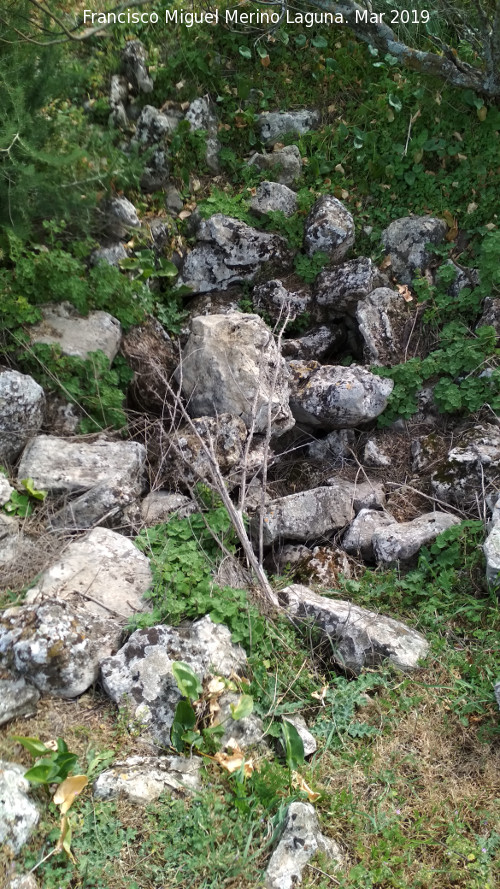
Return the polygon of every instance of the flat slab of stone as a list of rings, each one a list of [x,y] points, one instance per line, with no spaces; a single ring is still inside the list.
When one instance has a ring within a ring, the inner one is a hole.
[[[434,541],[439,534],[456,524],[460,524],[461,519],[454,515],[442,512],[431,512],[420,516],[410,522],[389,524],[385,527],[380,527],[374,531],[372,542],[374,554],[377,561],[383,563],[403,562],[412,558],[425,545]]]
[[[264,171],[273,177],[277,182],[292,187],[302,174],[302,161],[299,149],[295,144],[277,149],[270,153],[264,154],[255,153],[249,158],[248,165],[254,165],[260,170]]]
[[[364,257],[360,257],[322,271],[315,281],[314,290],[316,301],[318,305],[328,310],[329,317],[337,315],[342,316],[348,313],[354,313],[358,302],[367,296],[373,289],[375,271],[371,259]]]
[[[312,857],[319,852],[330,859],[334,871],[340,868],[343,862],[341,850],[335,842],[321,833],[318,817],[314,808],[310,803],[294,802],[288,806],[283,830],[278,844],[272,855],[265,874],[265,889],[292,889],[301,884],[303,871]]]
[[[28,796],[30,785],[28,780],[24,778],[25,767],[15,763],[0,760],[0,845],[4,843],[13,854],[17,855],[30,837],[39,820],[39,813],[36,805]]]
[[[93,787],[94,795],[101,800],[124,798],[135,804],[145,805],[157,799],[161,794],[166,792],[176,797],[190,795],[201,787],[199,774],[202,761],[199,757],[188,758],[177,756],[133,756],[115,763],[114,767],[101,773],[94,783]]]
[[[118,320],[106,311],[93,311],[86,317],[80,315],[69,302],[55,304],[48,304],[39,308],[43,318],[29,329],[31,343],[56,344],[65,355],[86,359],[93,352],[102,351],[111,363],[119,351],[121,339],[121,326]]]
[[[66,602],[48,599],[44,601],[9,609],[0,615],[0,664],[31,682],[40,692],[70,699],[83,694],[97,679],[100,661],[118,649],[122,633],[122,625],[108,616],[104,618],[96,616],[83,608],[78,609]]]
[[[112,441],[101,438],[91,442],[78,438],[65,439],[46,435],[40,435],[33,439],[25,450],[18,468],[18,479],[32,478],[35,487],[53,493],[81,493],[102,482],[113,485],[122,484],[132,487],[136,485],[142,486],[145,466],[146,452],[142,444],[131,441]]]
[[[40,694],[37,689],[22,678],[15,679],[4,679],[0,680],[0,726],[14,719],[31,716],[37,713],[37,704],[40,698]]]
[[[15,460],[30,438],[37,433],[42,424],[45,399],[44,392],[41,386],[30,377],[13,370],[2,370],[0,374],[0,463],[10,463]]]
[[[354,516],[350,490],[339,485],[335,487],[325,486],[300,492],[276,499],[267,504],[264,516],[263,535],[264,545],[269,545],[279,539],[285,539],[302,541],[313,540],[347,525]],[[251,522],[251,528],[254,534],[258,534],[258,520],[256,516]]]
[[[395,619],[358,607],[349,601],[326,598],[299,584],[293,584],[280,591],[280,600],[293,620],[303,621],[319,630],[330,641],[333,660],[343,668],[357,675],[365,667],[376,666],[388,660],[396,667],[405,671],[415,669],[427,653],[429,645],[421,634]]]
[[[58,561],[43,573],[34,587],[29,590],[26,601],[34,602],[49,598],[76,603],[80,607],[84,607],[89,613],[103,617],[107,616],[123,622],[136,612],[148,610],[148,606],[142,596],[151,587],[152,575],[148,559],[128,538],[109,529],[97,527],[83,537],[69,544]]]
[[[246,656],[241,647],[232,643],[230,630],[221,624],[214,624],[208,615],[187,627],[175,628],[161,625],[136,631],[115,656],[105,659],[101,664],[101,679],[104,690],[116,704],[128,707],[131,725],[154,744],[168,747],[170,743],[170,731],[176,707],[181,696],[172,672],[172,662],[181,661],[189,665],[201,681],[208,675],[230,676],[232,672],[240,673],[245,670]]]
[[[380,530],[396,523],[394,517],[385,512],[369,508],[365,508],[360,510],[348,529],[342,540],[342,545],[346,552],[354,556],[370,562],[375,560],[373,545],[372,540],[376,531]]]
[[[50,526],[55,529],[70,531],[85,531],[101,524],[109,525],[119,523],[126,509],[137,499],[138,490],[125,485],[111,485],[106,482],[101,482],[70,501],[61,509],[49,518]]]
[[[282,140],[283,136],[290,134],[297,135],[301,135],[317,128],[320,121],[320,115],[318,111],[314,110],[303,109],[296,111],[263,112],[257,119],[257,124],[260,130],[262,140],[269,145],[271,145]]]
[[[292,374],[290,404],[296,422],[315,428],[321,428],[329,430],[356,427],[374,419],[382,413],[394,386],[394,381],[377,376],[364,368],[355,366],[349,367],[321,365],[315,361],[306,362],[290,361],[289,366]]]

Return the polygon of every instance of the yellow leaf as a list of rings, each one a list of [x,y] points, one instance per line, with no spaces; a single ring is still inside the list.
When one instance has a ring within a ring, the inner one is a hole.
[[[237,771],[243,766],[244,773],[245,777],[251,777],[255,767],[252,759],[246,761],[243,752],[239,750],[230,754],[226,754],[222,752],[217,752],[213,758],[219,765],[231,774]]]
[[[320,794],[313,791],[307,784],[305,780],[298,772],[294,771],[292,774],[292,784],[303,792],[307,794],[310,802],[315,802],[320,798]]]
[[[63,815],[61,819],[60,834],[54,851],[58,853],[64,850],[73,863],[76,863],[73,855],[71,851],[71,839],[72,835],[70,823],[66,815]]]
[[[486,106],[482,106],[481,108],[477,109],[477,114],[478,118],[482,123],[486,118],[487,114],[487,110]]]
[[[324,686],[319,690],[321,691],[311,693],[311,697],[312,697],[320,701],[323,707],[324,705],[324,700],[326,696],[326,694],[328,690],[328,686]]]
[[[58,786],[53,798],[53,802],[60,807],[61,814],[64,816],[72,805],[75,799],[81,792],[88,783],[88,778],[84,775],[70,776]]]
[[[407,285],[399,285],[398,283],[397,288],[399,292],[402,296],[405,302],[409,302],[413,300],[413,297],[409,288]]]
[[[224,690],[226,686],[224,680],[219,677],[213,677],[209,682],[207,686],[207,691],[209,695],[217,695],[221,694]]]

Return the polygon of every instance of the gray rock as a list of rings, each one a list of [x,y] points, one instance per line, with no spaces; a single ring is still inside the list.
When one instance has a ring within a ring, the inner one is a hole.
[[[95,781],[93,787],[94,796],[103,800],[124,798],[135,804],[145,805],[157,799],[163,792],[175,796],[189,796],[200,788],[200,776],[201,759],[197,757],[186,758],[178,756],[130,756],[126,760],[116,762],[112,768],[101,773]]]
[[[447,231],[447,226],[444,221],[434,217],[426,216],[404,217],[394,221],[382,232],[382,243],[391,260],[393,276],[402,283],[410,285],[417,272],[423,273],[428,267],[431,259],[431,255],[425,246],[430,243],[436,245],[441,243]]]
[[[266,507],[264,517],[263,536],[264,544],[268,545],[281,538],[302,541],[313,540],[337,530],[350,522],[354,514],[349,490],[348,492],[340,484],[336,487],[320,487],[293,494],[273,500]],[[251,522],[251,528],[254,534],[258,534],[258,521],[255,517]]]
[[[285,185],[279,183],[268,181],[263,181],[257,188],[256,193],[250,203],[250,210],[258,216],[266,216],[268,213],[280,211],[287,217],[293,215],[297,208],[297,197],[295,193]]]
[[[303,544],[285,544],[274,548],[268,553],[264,560],[264,566],[269,573],[273,573],[280,574],[289,573],[293,574],[303,561],[311,557],[311,549]]]
[[[356,318],[364,345],[363,351],[365,363],[389,366],[400,363],[403,356],[406,323],[409,317],[407,305],[400,293],[387,288],[378,288],[357,304]]]
[[[500,523],[496,523],[488,535],[483,547],[486,560],[486,576],[488,584],[495,588],[499,584],[500,580]]]
[[[385,489],[382,483],[368,479],[362,482],[353,482],[335,476],[326,480],[326,484],[335,487],[339,487],[344,491],[349,494],[355,512],[357,513],[364,509],[373,509],[380,510],[384,509],[386,498]]]
[[[346,342],[346,332],[342,323],[330,326],[322,325],[310,330],[307,334],[295,339],[282,339],[282,352],[283,356],[292,360],[308,361],[313,360],[324,360],[341,349]]]
[[[95,266],[101,262],[115,267],[119,267],[121,261],[127,258],[127,252],[121,242],[104,247],[101,247],[93,251],[90,258],[90,265]]]
[[[500,298],[487,297],[484,301],[483,308],[483,312],[478,322],[476,329],[485,326],[490,326],[494,328],[497,338],[500,338]]]
[[[158,145],[163,145],[167,136],[172,136],[177,127],[179,122],[182,118],[182,114],[174,111],[167,113],[163,113],[153,106],[145,105],[142,110],[136,126],[135,140],[141,144],[149,146]]]
[[[19,550],[20,540],[20,533],[19,522],[17,518],[5,515],[0,511],[0,565],[6,564],[16,558]]]
[[[294,584],[280,591],[280,600],[284,602],[289,616],[295,621],[304,621],[312,625],[331,642],[333,660],[345,669],[357,675],[364,667],[377,666],[387,659],[398,669],[409,670],[416,668],[420,659],[425,657],[429,646],[422,635],[396,620],[359,607],[350,602],[322,597],[305,586]]]
[[[176,214],[183,210],[184,203],[181,194],[174,186],[166,186],[165,203],[166,209],[172,213]]]
[[[0,463],[10,463],[14,461],[30,438],[37,433],[41,426],[43,418],[44,400],[44,391],[31,377],[12,370],[1,370],[0,375]]]
[[[30,681],[40,692],[68,699],[74,698],[85,692],[97,679],[100,661],[114,652],[119,646],[121,627],[119,623],[109,618],[98,618],[85,609],[76,609],[67,602],[48,599],[40,603],[9,609],[0,615],[0,664]]]
[[[364,560],[370,562],[375,560],[372,540],[376,531],[396,523],[396,521],[392,516],[385,512],[368,508],[363,508],[359,512],[347,531],[342,540],[342,545],[346,552],[356,557]]]
[[[220,709],[214,720],[214,725],[225,725],[225,732],[220,738],[219,743],[223,749],[239,749],[244,750],[263,745],[265,730],[262,720],[253,712],[247,717],[235,721],[231,716],[231,705],[236,706],[240,699],[240,694],[233,692],[224,692],[217,702]]]
[[[180,485],[187,483],[193,485],[201,480],[210,482],[213,478],[211,470],[212,460],[203,443],[211,442],[221,473],[227,477],[227,487],[232,488],[239,481],[247,436],[247,429],[243,420],[228,413],[212,417],[200,417],[193,420],[194,431],[187,425],[180,427],[177,431],[165,436],[165,454],[163,462],[165,472],[171,480]],[[254,469],[248,465],[247,469],[250,474]]]
[[[304,243],[308,257],[319,251],[325,252],[333,263],[340,262],[354,243],[355,238],[354,223],[353,217],[344,205],[336,198],[325,194],[317,200],[306,219],[304,237]]]
[[[103,661],[101,665],[101,677],[105,692],[119,705],[128,705],[131,724],[147,738],[162,746],[170,746],[170,731],[176,707],[181,696],[172,673],[172,663],[177,660],[187,663],[201,680],[208,675],[230,676],[232,672],[240,672],[245,669],[246,656],[242,648],[232,644],[230,631],[221,624],[213,624],[210,617],[206,616],[188,627],[176,628],[161,626],[136,631],[116,655]]]
[[[316,460],[335,464],[352,459],[356,439],[354,431],[349,429],[331,431],[326,437],[312,441],[308,446],[307,451],[310,458]]]
[[[7,884],[6,889],[39,889],[39,885],[36,880],[32,874],[26,874],[14,878]]]
[[[436,497],[445,502],[455,504],[461,507],[476,506],[478,497],[480,503],[484,498],[484,493],[489,494],[500,489],[500,428],[492,424],[481,424],[467,431],[462,437],[457,445],[450,450],[446,459],[431,476],[431,487]]]
[[[421,547],[434,541],[439,534],[454,525],[459,524],[460,520],[457,516],[442,512],[432,512],[420,516],[410,522],[390,524],[386,527],[376,529],[372,538],[373,548],[376,560],[383,563],[403,562],[408,560],[418,553]]]
[[[14,489],[9,483],[8,479],[0,473],[0,507],[4,506],[10,499],[14,490]]]
[[[126,108],[129,93],[128,80],[124,77],[120,75],[111,75],[109,99],[111,111],[108,121],[110,125],[125,130],[128,126],[128,118]]]
[[[451,260],[447,260],[444,264],[445,267],[449,267],[453,269],[455,273],[455,278],[452,284],[449,286],[448,291],[453,297],[457,297],[464,288],[468,288],[473,289],[479,285],[479,274],[477,269],[458,266],[456,263]],[[438,275],[440,270],[438,270]]]
[[[40,308],[42,320],[29,328],[30,342],[58,345],[63,354],[86,359],[92,352],[102,351],[111,363],[119,351],[121,339],[121,326],[118,320],[108,313],[103,311],[92,312],[86,317],[80,315],[69,302],[56,304],[48,304]]]
[[[341,575],[348,578],[351,576],[351,565],[344,551],[334,546],[316,546],[298,566],[296,574],[300,580],[330,588],[338,586]]]
[[[359,426],[374,419],[383,412],[394,385],[392,380],[379,377],[360,367],[322,366],[314,361],[306,363],[298,361],[289,361],[289,367],[292,373],[290,405],[296,421],[311,427],[332,430]]]
[[[147,68],[147,55],[144,45],[138,40],[128,40],[122,52],[122,68],[128,80],[136,91],[146,93],[152,92],[153,88],[153,82],[149,76]]]
[[[106,204],[106,225],[107,233],[110,238],[116,238],[122,240],[127,240],[130,235],[130,230],[134,228],[140,227],[140,223],[135,206],[125,197],[114,197]]]
[[[321,833],[318,818],[313,806],[309,803],[294,802],[289,805],[283,830],[279,843],[272,855],[265,874],[265,883],[266,889],[292,889],[301,884],[303,870],[313,856],[320,852],[330,859],[334,870],[339,869],[343,862],[342,854],[337,844],[332,840]]]
[[[247,163],[250,165],[254,165],[260,170],[273,175],[277,182],[290,187],[300,178],[302,171],[302,162],[300,152],[296,145],[290,145],[266,154],[254,153]]]
[[[22,678],[15,679],[0,679],[0,726],[14,719],[36,715],[37,710],[37,704],[41,695],[36,688],[28,683]]]
[[[500,682],[496,682],[494,686],[494,694],[499,708],[500,710]]]
[[[102,524],[115,525],[120,521],[125,511],[137,498],[139,492],[137,488],[118,485],[111,485],[106,482],[101,482],[90,489],[77,498],[70,501],[61,509],[49,517],[49,524],[54,529],[69,531],[85,531]]]
[[[43,573],[27,596],[26,601],[33,602],[52,597],[60,602],[67,600],[85,608],[88,613],[99,616],[111,616],[123,624],[134,612],[148,610],[142,597],[151,585],[152,577],[148,559],[137,548],[130,539],[108,529],[98,527],[71,543],[62,553],[60,559]]]
[[[289,398],[288,374],[285,363],[279,354],[273,335],[259,316],[231,313],[226,315],[201,316],[192,320],[190,336],[182,357],[182,391],[188,402],[188,409],[193,417],[216,416],[221,413],[229,413],[242,418],[247,426],[251,426],[255,412],[255,432],[264,432],[268,424],[268,413],[270,409],[272,433],[280,434],[290,429],[294,424],[288,402]]]
[[[170,169],[167,152],[166,148],[159,144],[153,151],[149,157],[142,174],[140,182],[140,186],[142,191],[147,194],[162,190],[167,185],[170,173]]]
[[[30,786],[28,780],[24,778],[25,767],[18,764],[0,760],[0,844],[5,843],[6,847],[16,856],[30,837],[39,820],[39,813],[36,805],[28,796]]]
[[[305,757],[309,757],[315,753],[317,749],[317,741],[309,730],[303,716],[299,715],[289,715],[285,717],[287,721],[291,723],[296,729],[303,743]]]
[[[200,223],[197,234],[198,243],[186,257],[183,264],[181,284],[189,286],[196,292],[207,292],[213,290],[225,290],[231,284],[253,280],[262,265],[269,262],[285,265],[289,264],[289,251],[283,238],[275,234],[259,231],[238,220],[220,214],[216,214]]]
[[[311,295],[306,288],[296,291],[289,291],[279,279],[273,279],[255,287],[252,293],[252,300],[254,309],[260,312],[266,312],[273,321],[284,320],[289,312],[291,320],[309,310],[311,303]]]
[[[257,120],[257,125],[259,128],[262,141],[269,145],[271,145],[282,140],[283,136],[288,135],[300,136],[317,128],[320,121],[320,116],[319,111],[303,109],[304,110],[285,112],[264,112],[260,114]]]
[[[207,136],[205,158],[208,168],[215,174],[219,172],[219,158],[220,144],[218,138],[218,119],[213,105],[207,95],[196,99],[192,102],[185,116],[185,120],[189,123],[192,130],[202,130],[206,131]]]
[[[190,497],[181,494],[168,492],[163,490],[151,492],[143,499],[141,506],[141,515],[144,523],[147,527],[166,522],[175,515],[178,518],[183,518],[193,513],[198,511],[198,507]]]
[[[380,447],[375,439],[369,439],[365,445],[363,453],[363,460],[365,465],[372,467],[389,467],[391,464],[391,458]]]
[[[18,470],[18,479],[32,478],[36,488],[55,493],[83,493],[101,482],[111,485],[122,485],[140,489],[143,482],[146,454],[144,446],[136,442],[126,441],[112,441],[101,438],[91,442],[77,438],[67,440],[53,436],[40,435],[32,440],[24,452]]]
[[[318,305],[327,309],[330,314],[342,316],[346,313],[354,313],[359,300],[364,299],[373,289],[375,271],[371,259],[362,256],[334,267],[325,269],[318,275],[314,287],[315,298]]]

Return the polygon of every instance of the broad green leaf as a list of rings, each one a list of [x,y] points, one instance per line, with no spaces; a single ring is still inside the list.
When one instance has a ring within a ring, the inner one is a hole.
[[[34,487],[34,482],[32,478],[22,479],[21,483],[26,490],[30,496],[37,500],[44,501],[47,496],[48,491],[39,490]]]
[[[247,59],[251,59],[252,55],[251,51],[248,47],[244,46],[240,46],[239,48],[239,52],[242,57]]]
[[[160,269],[156,273],[156,277],[163,277],[172,278],[178,276],[178,270],[174,263],[166,260],[161,262]]]
[[[187,701],[181,700],[177,705],[170,734],[171,744],[178,752],[182,752],[184,745],[184,736],[186,732],[193,729],[196,723],[196,714],[191,704]]]
[[[282,724],[282,728],[285,745],[286,762],[290,770],[297,770],[304,762],[304,749],[302,740],[295,726],[287,720],[283,719]]]
[[[230,704],[231,713],[233,720],[237,720],[245,718],[252,713],[254,701],[252,696],[243,694],[240,697],[239,701],[235,704]]]
[[[14,740],[21,744],[33,757],[38,757],[44,754],[49,754],[53,752],[42,743],[38,738],[21,736],[11,736],[13,741]]]
[[[315,47],[319,49],[323,49],[328,47],[328,42],[326,38],[322,36],[317,36],[319,37],[316,37],[311,40],[311,44]]]
[[[58,774],[58,766],[53,762],[46,762],[37,764],[27,771],[25,772],[24,777],[33,784],[49,784],[54,782]]]
[[[389,105],[399,112],[402,108],[402,103],[398,96],[394,95],[393,93],[388,93],[388,99]]]
[[[202,687],[198,678],[189,665],[183,662],[173,662],[172,667],[172,671],[178,687],[182,695],[192,700],[196,700],[202,692]]]

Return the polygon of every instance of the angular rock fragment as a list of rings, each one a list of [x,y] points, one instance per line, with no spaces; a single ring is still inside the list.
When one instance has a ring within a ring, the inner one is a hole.
[[[24,778],[25,767],[15,763],[0,760],[0,844],[4,844],[16,856],[29,839],[39,820],[38,808],[28,795],[30,787],[28,780]]]
[[[78,357],[84,360],[93,352],[102,351],[106,356],[111,364],[119,351],[122,333],[119,321],[107,312],[101,311],[90,312],[87,317],[81,316],[69,302],[54,304],[48,304],[40,308],[42,320],[29,328],[30,339],[32,343],[42,343],[58,346],[63,354]]]
[[[122,52],[122,65],[124,73],[134,89],[139,92],[148,93],[152,92],[154,87],[153,82],[149,76],[147,68],[147,56],[145,48],[140,40],[128,40]]]
[[[264,545],[268,545],[279,539],[283,539],[303,541],[314,540],[341,528],[350,522],[354,514],[350,493],[339,486],[334,487],[319,487],[276,499],[267,504],[264,516],[263,535]],[[255,517],[251,522],[251,528],[254,534],[258,534],[258,521]]]
[[[295,144],[277,149],[270,153],[266,153],[262,154],[256,153],[251,156],[248,162],[249,165],[255,165],[258,169],[270,174],[279,183],[291,187],[301,175],[302,171],[302,162],[299,149]]]
[[[255,287],[252,293],[252,300],[254,308],[261,312],[266,312],[274,322],[280,320],[284,322],[288,313],[292,320],[310,309],[311,299],[310,293],[305,288],[297,291],[289,291],[279,279],[273,279]]]
[[[406,325],[409,315],[407,305],[399,292],[393,291],[388,288],[378,288],[357,304],[356,315],[360,334],[364,343],[363,351],[365,362],[369,364],[392,366],[402,361],[405,346],[404,339]]]
[[[12,370],[0,370],[0,463],[11,463],[19,454],[29,439],[38,432],[42,424],[45,399],[43,389],[31,377]]]
[[[313,256],[316,251],[326,252],[332,262],[340,262],[354,243],[355,238],[354,221],[352,216],[345,206],[338,199],[328,195],[323,195],[313,206],[306,220],[304,235],[304,243],[308,256]]]
[[[265,216],[271,212],[282,212],[284,216],[288,217],[294,214],[297,208],[297,197],[295,193],[285,185],[269,181],[263,181],[257,188],[255,194],[250,203],[250,209],[256,216]]]
[[[393,275],[399,281],[404,284],[410,285],[418,272],[422,273],[428,268],[432,255],[427,249],[427,244],[437,245],[442,242],[447,230],[446,222],[438,218],[427,216],[412,216],[400,218],[391,223],[382,233],[382,242],[386,252],[390,257]]]
[[[36,714],[40,693],[36,688],[22,678],[0,679],[0,726],[14,719],[31,716]]]
[[[342,865],[343,859],[341,851],[335,842],[321,833],[318,818],[314,808],[310,803],[293,802],[288,807],[283,831],[277,847],[272,855],[265,874],[265,889],[292,889],[301,884],[303,871],[310,860],[319,851],[332,862],[333,869],[337,870]]]
[[[270,145],[280,141],[286,135],[301,135],[317,128],[320,121],[320,115],[318,111],[303,109],[303,110],[284,112],[264,112],[260,114],[257,120],[257,124],[260,129],[261,137],[262,141]]]
[[[339,265],[325,269],[318,275],[314,287],[315,298],[318,305],[328,310],[330,315],[341,316],[347,313],[354,313],[358,302],[366,297],[372,292],[375,272],[371,259],[364,257],[359,257]]]
[[[342,540],[342,545],[346,552],[354,556],[369,562],[374,561],[374,553],[372,540],[375,532],[390,525],[392,525],[397,522],[392,516],[385,512],[368,508],[365,508],[360,510],[348,529]]]
[[[492,424],[481,424],[466,432],[455,447],[450,450],[446,459],[432,475],[431,484],[435,496],[441,500],[461,507],[474,506],[483,501],[485,494],[488,496],[500,490],[500,428]]]
[[[391,524],[385,527],[376,529],[372,538],[374,554],[377,561],[384,563],[402,562],[407,561],[417,554],[421,547],[434,541],[438,535],[454,525],[459,524],[460,520],[457,516],[442,512],[432,512],[420,516],[409,522]]]
[[[130,756],[126,760],[116,762],[112,768],[101,773],[94,783],[93,790],[96,798],[105,800],[120,798],[124,798],[135,804],[145,805],[157,799],[163,793],[168,793],[174,797],[190,795],[200,788],[199,772],[201,765],[201,759],[197,757],[186,758],[178,756]]]
[[[218,119],[213,106],[208,96],[196,98],[193,102],[192,101],[184,119],[189,123],[192,130],[204,130],[207,135],[205,157],[208,168],[214,173],[219,173],[219,159],[220,143],[218,139]]]
[[[290,360],[289,365],[292,375],[290,405],[296,421],[311,427],[332,430],[353,427],[369,422],[383,412],[394,385],[393,381],[375,375],[362,367],[322,366],[317,362],[313,361],[306,363]]]

